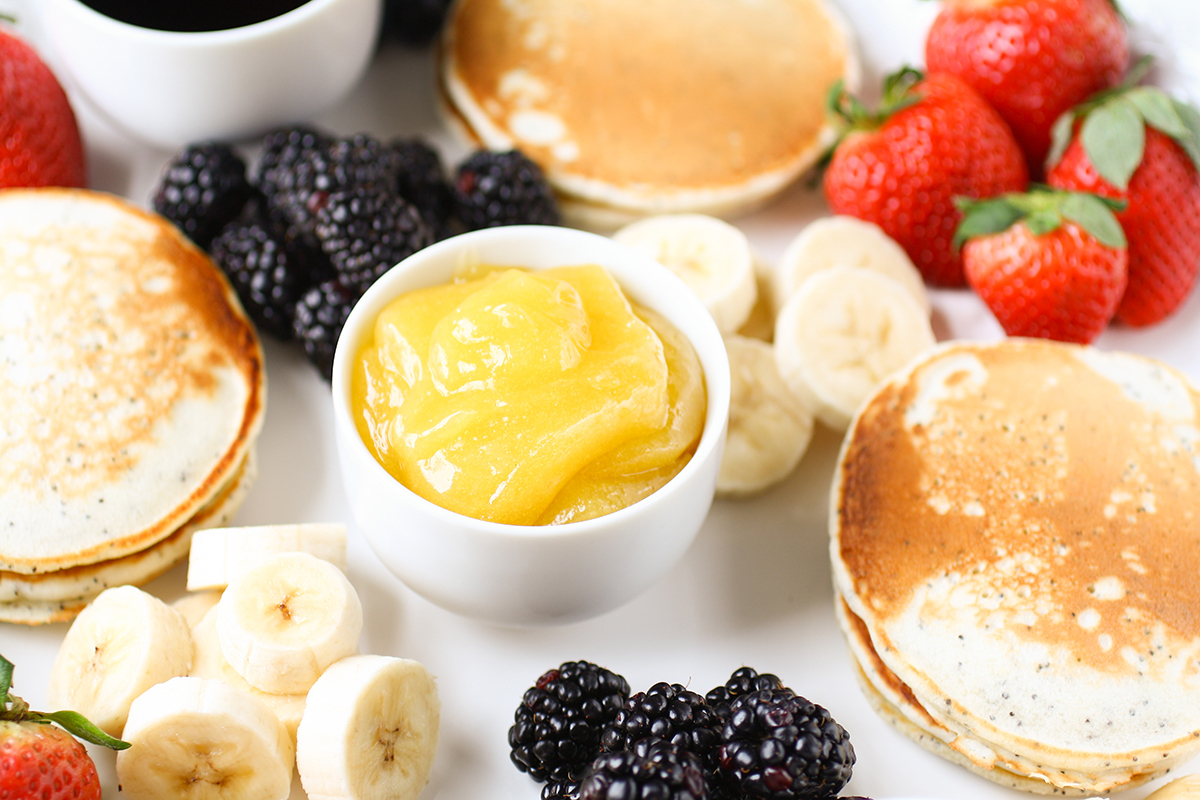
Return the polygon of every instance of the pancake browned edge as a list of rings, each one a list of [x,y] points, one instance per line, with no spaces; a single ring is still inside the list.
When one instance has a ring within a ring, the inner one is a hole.
[[[837,80],[855,87],[860,73],[850,30],[824,0],[763,0],[753,3],[729,3],[724,0],[459,0],[452,8],[440,50],[439,89],[448,118],[466,139],[496,150],[518,147],[540,165],[563,201],[568,220],[608,229],[641,214],[692,212],[732,216],[762,204],[811,166],[833,139],[825,108],[826,93]]]
[[[994,343],[945,343],[892,377],[861,407],[843,443],[831,494],[831,552],[836,590],[845,603],[841,623],[874,703],[922,733],[922,744],[988,777],[1008,783],[1008,773],[1047,784],[1036,791],[1092,794],[1126,788],[1166,773],[1200,750],[1200,458],[1200,394],[1184,375],[1153,359],[1057,343],[1012,339]]]
[[[0,349],[6,361],[0,383],[0,571],[25,575],[64,570],[144,552],[176,533],[233,483],[260,430],[265,406],[265,376],[259,339],[227,281],[210,259],[163,219],[110,195],[82,190],[40,189],[0,191]]]

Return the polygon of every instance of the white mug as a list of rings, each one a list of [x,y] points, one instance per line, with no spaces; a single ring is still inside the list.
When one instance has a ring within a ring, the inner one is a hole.
[[[67,80],[107,118],[136,137],[168,150],[203,139],[234,140],[262,133],[269,128],[303,120],[339,101],[360,80],[373,52],[382,14],[381,0],[311,0],[279,16],[243,27],[205,32],[177,32],[138,27],[103,15],[78,0],[39,0],[41,24]]]

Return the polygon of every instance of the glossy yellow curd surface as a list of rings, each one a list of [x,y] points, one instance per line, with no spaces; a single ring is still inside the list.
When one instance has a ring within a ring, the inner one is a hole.
[[[591,518],[623,508],[660,488],[686,464],[701,439],[706,401],[701,365],[689,342],[673,325],[651,310],[632,306],[612,277],[599,266],[584,265],[535,272],[501,267],[447,284],[409,292],[392,301],[377,318],[372,339],[361,348],[352,383],[352,404],[359,432],[379,462],[407,488],[442,507],[479,519],[519,525],[554,524]]]

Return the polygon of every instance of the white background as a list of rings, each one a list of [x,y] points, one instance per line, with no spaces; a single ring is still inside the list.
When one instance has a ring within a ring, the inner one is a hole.
[[[260,444],[260,476],[235,522],[242,524],[340,520],[351,525],[348,574],[362,597],[367,619],[361,650],[414,658],[426,664],[438,678],[444,706],[441,746],[425,800],[537,800],[540,787],[510,765],[505,735],[523,691],[544,671],[566,660],[590,659],[625,675],[636,692],[664,679],[704,693],[742,665],[779,674],[795,691],[828,708],[850,733],[859,761],[846,792],[886,800],[913,796],[934,800],[998,800],[1020,797],[924,751],[877,718],[859,693],[832,610],[826,529],[827,492],[838,438],[821,429],[796,474],[771,492],[748,501],[717,501],[694,546],[668,576],[632,603],[597,620],[554,629],[518,630],[487,627],[445,612],[411,593],[383,568],[353,525],[340,484],[334,445],[329,389],[294,347],[267,341],[268,410]],[[451,165],[466,152],[448,136],[434,110],[432,53],[387,45],[379,52],[365,79],[341,105],[311,121],[340,135],[366,131],[383,138],[421,133],[436,142]],[[1200,102],[1200,5],[1193,0],[1123,0],[1137,49],[1160,57],[1155,80],[1189,102]],[[839,0],[857,34],[867,88],[901,63],[920,64],[924,32],[939,4],[917,0]],[[75,92],[71,92],[89,150],[91,185],[146,204],[168,153],[155,150],[108,126]],[[1106,331],[1097,345],[1158,356],[1200,381],[1200,298],[1194,295],[1172,319],[1147,331]],[[16,664],[15,691],[42,708],[48,669],[67,626],[30,629],[0,623],[0,651]],[[772,262],[807,221],[826,212],[820,194],[799,183],[761,213],[738,221],[764,257]],[[939,338],[995,338],[1001,333],[985,308],[967,291],[935,291],[935,327]],[[37,0],[0,0],[0,11],[15,12],[21,30],[38,43]],[[184,570],[178,567],[147,587],[168,601],[184,593]],[[96,751],[107,796],[117,797],[111,753]],[[1154,785],[1122,793],[1129,800],[1143,799]],[[1200,771],[1195,761],[1180,772]]]

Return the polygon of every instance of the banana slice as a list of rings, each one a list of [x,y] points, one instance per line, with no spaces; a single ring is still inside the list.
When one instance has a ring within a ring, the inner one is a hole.
[[[259,700],[220,681],[191,677],[179,677],[155,686],[138,698],[131,708],[125,734],[131,746],[117,755],[116,772],[123,796],[135,800],[284,800],[290,796],[294,758],[293,744],[284,727],[269,708]]]
[[[46,698],[50,706],[78,711],[111,736],[121,737],[132,702],[152,686],[174,677],[186,675],[190,667],[193,650],[190,630],[182,614],[157,598],[133,586],[109,588],[101,593],[73,621],[51,667]]]
[[[1148,796],[1145,800],[1200,800],[1200,774],[1191,774],[1174,780],[1160,787]]]
[[[212,608],[220,601],[221,591],[215,590],[206,590],[204,591],[190,592],[175,600],[170,605],[182,614],[189,627],[194,630],[199,623]]]
[[[306,694],[275,694],[263,692],[249,684],[225,659],[221,649],[216,627],[216,608],[208,612],[192,631],[194,649],[192,666],[188,676],[220,680],[255,697],[269,707],[283,724],[294,744],[298,726],[303,714],[306,700]]]
[[[253,687],[274,694],[304,694],[331,663],[355,653],[363,625],[362,606],[353,586],[335,565],[307,553],[284,553],[267,558],[229,584],[217,606],[216,625],[222,653],[233,668]]]
[[[903,248],[875,224],[850,216],[840,215],[817,219],[806,226],[787,246],[775,271],[775,291],[780,303],[786,302],[806,279],[816,273],[834,266],[861,267],[879,272],[899,281],[918,303],[927,317],[931,312],[931,304],[921,275]]]
[[[776,360],[782,379],[822,423],[835,430],[845,430],[861,402],[872,392],[884,377],[936,342],[927,314],[899,282],[879,272],[857,267],[835,266],[811,275],[783,306],[776,321],[774,344]]]
[[[438,742],[440,722],[440,704],[435,681],[425,667],[416,661],[380,655],[357,655],[334,663],[311,688],[297,738],[296,764],[304,788],[311,800],[351,798],[358,800],[414,800],[428,782]]]
[[[770,342],[773,336],[774,322],[778,305],[775,300],[774,273],[774,266],[755,251],[754,256],[754,268],[756,287],[756,299],[747,319],[737,330],[738,335]]]
[[[809,445],[814,427],[813,414],[798,398],[780,376],[772,345],[758,339],[735,335],[724,337],[730,365],[732,391],[727,440],[717,480],[717,492],[723,495],[747,495],[764,490],[787,477],[795,468]]]
[[[612,238],[650,256],[679,276],[699,297],[711,314],[722,334],[735,332],[746,322],[755,303],[757,291],[754,270],[754,256],[747,237],[739,229],[717,218],[699,214],[656,215],[634,222],[615,232]]]
[[[187,590],[222,589],[242,573],[272,555],[289,552],[307,552],[332,563],[344,570],[346,554],[347,530],[344,524],[311,523],[218,528],[197,531],[193,536],[189,556],[187,579]]]

